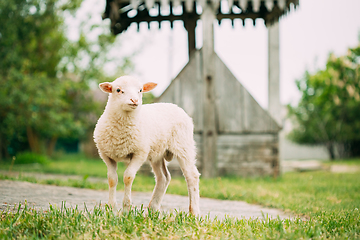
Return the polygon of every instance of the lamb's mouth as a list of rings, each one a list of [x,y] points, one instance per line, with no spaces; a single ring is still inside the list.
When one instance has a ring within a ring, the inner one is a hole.
[[[136,108],[138,105],[139,104],[129,104],[129,106]]]

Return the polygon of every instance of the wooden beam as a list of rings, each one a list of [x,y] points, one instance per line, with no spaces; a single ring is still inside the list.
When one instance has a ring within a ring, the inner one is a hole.
[[[196,23],[197,19],[189,19],[185,21],[184,22],[184,26],[187,31],[188,35],[188,48],[189,58],[190,60],[190,55],[196,48],[196,33],[195,31],[196,27]]]
[[[137,23],[146,22],[148,23],[153,22],[174,21],[184,21],[185,16],[181,15],[175,15],[171,14],[169,15],[164,15],[166,16],[160,15],[155,16],[145,15],[136,15],[135,17],[131,18],[130,18],[126,16],[122,16],[122,19],[126,19],[128,21],[132,23]],[[232,20],[239,19],[243,20],[248,19],[254,19],[252,20],[260,19],[262,18],[260,14],[258,13],[251,13],[235,14],[233,13],[225,14],[220,13],[216,15],[216,20],[220,21],[224,19],[228,19]],[[192,21],[195,21],[200,19],[199,15],[195,14],[192,14]]]
[[[268,105],[269,103],[268,109],[269,113],[281,128],[282,124],[281,115],[280,92],[280,72],[279,49],[279,22],[277,21],[272,24],[273,25],[268,25]],[[279,148],[278,143],[273,149],[274,158],[272,163],[273,173],[274,178],[278,177],[280,173]],[[277,137],[279,136],[277,133]]]
[[[211,3],[207,3],[203,10],[201,17],[203,30],[202,65],[203,80],[204,84],[203,95],[203,131],[202,135],[203,139],[202,144],[203,149],[202,176],[206,178],[211,178],[217,176],[217,127],[216,118],[215,85],[215,63],[214,40],[214,22],[216,18],[215,11],[211,5]]]
[[[183,11],[183,18],[184,26],[187,31],[188,35],[188,50],[189,58],[190,60],[190,56],[193,51],[196,50],[196,35],[195,28],[196,30],[197,21],[199,18],[199,16],[196,11],[196,4],[194,1],[193,6],[194,4],[192,12]],[[182,2],[183,9],[186,9],[186,5],[185,2]]]
[[[150,23],[151,22],[159,22],[159,28],[161,28],[160,23],[164,21],[170,21],[171,25],[175,21],[184,21],[184,26],[190,34],[188,40],[192,44],[188,52],[195,48],[195,41],[189,39],[194,39],[195,35],[195,31],[196,23],[200,18],[200,17],[196,12],[188,13],[181,15],[174,15],[172,12],[168,15],[164,15],[150,16],[147,10],[146,10],[139,11],[137,15],[131,18],[127,16],[127,11],[118,18],[117,22],[112,22],[112,28],[114,34],[118,34],[125,30],[133,23],[139,24],[142,22]],[[220,13],[215,16],[219,23],[224,19],[229,19],[233,21],[237,19],[241,19],[244,25],[246,19],[250,19],[254,20],[263,18],[260,13],[244,13],[238,14],[232,13],[224,14]]]
[[[279,50],[279,22],[276,22],[271,25],[268,25],[268,109],[270,114],[281,127],[281,115],[280,92],[280,73]]]

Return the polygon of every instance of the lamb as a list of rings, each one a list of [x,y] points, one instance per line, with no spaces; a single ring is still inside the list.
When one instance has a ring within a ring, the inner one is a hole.
[[[110,94],[104,112],[97,122],[94,132],[94,140],[100,156],[107,166],[108,171],[109,197],[109,204],[116,210],[116,187],[118,182],[117,169],[117,162],[123,161],[128,165],[123,175],[124,187],[123,212],[128,212],[131,208],[131,188],[136,174],[145,161],[149,161],[155,176],[156,183],[149,206],[150,209],[159,210],[163,198],[171,179],[166,162],[171,161],[174,156],[176,157],[187,183],[189,199],[189,212],[195,215],[200,215],[199,202],[199,173],[195,165],[196,149],[193,137],[193,123],[191,118],[186,114],[184,110],[173,104],[167,103],[158,103],[142,105],[142,93],[150,91],[156,87],[156,83],[147,83],[142,85],[139,80],[131,76],[122,76],[111,82],[105,82],[98,85],[103,92]]]

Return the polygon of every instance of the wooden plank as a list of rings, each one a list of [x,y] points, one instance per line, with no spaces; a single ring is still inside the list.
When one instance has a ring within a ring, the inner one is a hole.
[[[218,160],[217,164],[218,170],[221,175],[255,176],[273,176],[275,173],[278,174],[278,166],[273,162],[277,163],[278,155],[278,143],[277,134],[249,134],[245,135],[219,135],[217,147],[218,149]]]
[[[243,87],[239,83],[233,75],[227,68],[218,56],[216,56],[216,93],[218,117],[219,132],[243,132],[244,128],[242,127],[240,119],[242,118],[243,111],[242,110],[242,96],[241,92]]]
[[[189,61],[186,65],[181,71],[175,78],[168,87],[158,99],[156,99],[156,102],[168,102],[176,104],[185,110],[189,116],[193,118],[194,126],[194,132],[201,132],[203,129],[203,105],[202,103],[203,101],[201,96],[203,89],[202,75],[200,65],[201,58],[199,50],[192,53]]]
[[[232,12],[232,8],[233,6],[234,0],[228,0],[228,8],[229,12]]]
[[[269,12],[272,11],[272,10],[274,6],[274,1],[272,0],[266,0],[265,3],[265,5],[267,9]]]
[[[249,176],[253,177],[256,176],[273,176],[278,169],[278,166],[274,165],[274,161],[278,158],[278,144],[276,134],[262,134],[256,135],[250,134],[248,135],[218,135],[217,152],[218,160],[216,164],[218,171],[218,175],[226,175]],[[196,165],[200,170],[202,167],[202,134],[195,134],[194,137],[197,147],[197,161]],[[173,176],[178,176],[182,174],[177,161],[175,157],[168,165],[170,171]],[[150,166],[146,165],[142,168],[142,173],[150,174]]]
[[[286,0],[277,0],[278,8],[279,6],[280,10],[282,10],[283,11],[286,6]]]
[[[239,0],[239,5],[242,11],[245,12],[247,8],[248,4],[248,0]]]
[[[260,4],[261,4],[260,0],[252,0],[253,11],[255,12],[259,12],[260,10]]]
[[[139,5],[140,1],[138,0],[130,0],[130,3],[133,9],[137,9]]]
[[[175,85],[175,81],[179,81],[176,79],[175,78],[162,94],[161,96],[156,99],[155,98],[155,102],[165,102],[177,104],[177,102],[175,100],[175,88],[177,87],[173,85]]]
[[[280,9],[284,10],[286,6],[290,5],[291,3],[295,5],[299,5],[299,0],[241,0],[235,1],[235,5],[234,1],[230,1],[228,0],[230,8],[233,5],[237,6],[238,5],[242,8],[244,12],[247,10],[249,5],[248,2],[251,2],[255,9],[258,9],[260,5],[259,5],[261,1],[264,1],[268,11],[272,11],[274,4],[274,2],[277,2]],[[200,6],[204,7],[208,1],[204,0],[185,0],[189,6],[189,10],[192,11],[194,2],[198,3]],[[219,6],[219,0],[212,0],[213,5],[215,9]],[[147,0],[143,1],[139,1],[139,3],[144,1],[146,6],[152,6],[152,4],[147,2],[154,2],[154,0]],[[174,7],[179,6],[179,0],[168,0],[168,2],[172,2],[174,3]],[[118,0],[115,2],[122,3],[128,3],[132,1],[130,0]],[[165,4],[164,7],[168,7]],[[151,7],[147,8],[150,9]]]
[[[277,134],[256,134],[236,135],[222,134],[218,136],[218,145],[222,145],[235,146],[240,145],[244,143],[246,144],[263,143],[277,143],[278,139],[277,138]]]
[[[185,11],[189,13],[195,11],[195,9],[193,9],[194,3],[194,1],[192,0],[184,0],[185,2],[185,9],[182,10]]]
[[[274,133],[278,132],[280,128],[267,112],[260,106],[234,76],[217,55],[215,53],[215,78],[214,85],[216,90],[213,95],[216,106],[216,123],[220,133],[234,134],[255,133]],[[201,69],[203,56],[200,56],[200,52],[196,51],[191,57],[189,62],[160,97],[158,101],[175,103],[181,107],[192,117],[194,122],[195,132],[199,132],[203,131],[203,115],[204,117],[203,103],[205,94],[204,92],[205,88]]]
[[[270,132],[277,133],[280,129],[276,122],[271,117],[255,100],[235,77],[218,56],[216,55],[215,59],[216,65],[216,98],[218,117],[219,133],[263,133]]]
[[[145,3],[146,8],[149,10],[154,7],[155,1],[156,0],[146,0]]]
[[[189,116],[193,118],[194,126],[194,131],[198,132],[202,131],[203,122],[202,119],[202,100],[201,93],[203,88],[202,83],[200,64],[200,54],[197,50],[191,57],[189,64],[186,69],[179,77],[179,81],[181,84],[180,89],[181,87],[181,93],[180,98],[178,103],[180,107],[182,107],[189,115]]]
[[[244,104],[242,108],[244,112],[245,111],[246,114],[244,118],[246,132],[252,133],[259,132],[278,132],[280,128],[278,127],[276,123],[272,118],[255,100],[247,91],[243,91]]]
[[[161,9],[162,7],[164,9],[169,7],[169,0],[160,0],[161,5]]]

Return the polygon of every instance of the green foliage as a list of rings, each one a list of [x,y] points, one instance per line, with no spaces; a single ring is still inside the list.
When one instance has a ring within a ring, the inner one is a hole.
[[[296,83],[298,88],[302,94],[301,99],[297,107],[288,106],[289,112],[289,116],[293,118],[296,128],[290,133],[289,138],[298,143],[317,144],[325,144],[329,152],[332,159],[335,157],[334,146],[337,145],[341,157],[348,156],[359,156],[360,152],[359,148],[360,142],[360,44],[358,47],[349,49],[347,56],[335,57],[332,53],[329,57],[325,70],[321,70],[314,74],[306,72],[304,77]]]
[[[111,45],[115,39],[108,30],[104,31],[104,26],[99,26],[83,23],[79,39],[71,42],[66,36],[66,27],[64,21],[64,14],[74,14],[83,0],[69,1],[47,0],[16,0],[14,1],[0,1],[0,144],[0,157],[14,155],[18,152],[29,149],[34,152],[51,154],[58,138],[65,138],[78,139],[85,138],[88,131],[92,129],[101,110],[93,99],[93,94],[90,86],[97,82],[108,81],[109,77],[104,73],[103,66],[110,60],[107,56]],[[115,62],[119,65],[118,73],[130,66],[130,60],[126,59],[121,62]],[[89,35],[94,35],[90,39]]]
[[[60,51],[65,39],[64,33],[59,28],[63,25],[63,20],[59,15],[55,13],[56,9],[56,0],[50,0],[46,1],[36,0],[25,1],[23,0],[17,0],[13,1],[0,1],[0,20],[2,23],[0,27],[1,36],[0,41],[1,46],[0,51],[0,60],[1,58],[0,71],[1,75],[7,77],[8,71],[16,69],[20,72],[29,74],[46,72],[49,77],[55,77],[56,73],[56,66],[62,57]]]
[[[143,104],[146,104],[153,103],[155,99],[155,96],[150,92],[146,93],[144,93],[143,96]]]
[[[22,152],[24,153],[20,153],[15,156],[15,164],[31,164],[36,163],[40,164],[45,165],[50,163],[50,161],[46,156],[30,152]]]

